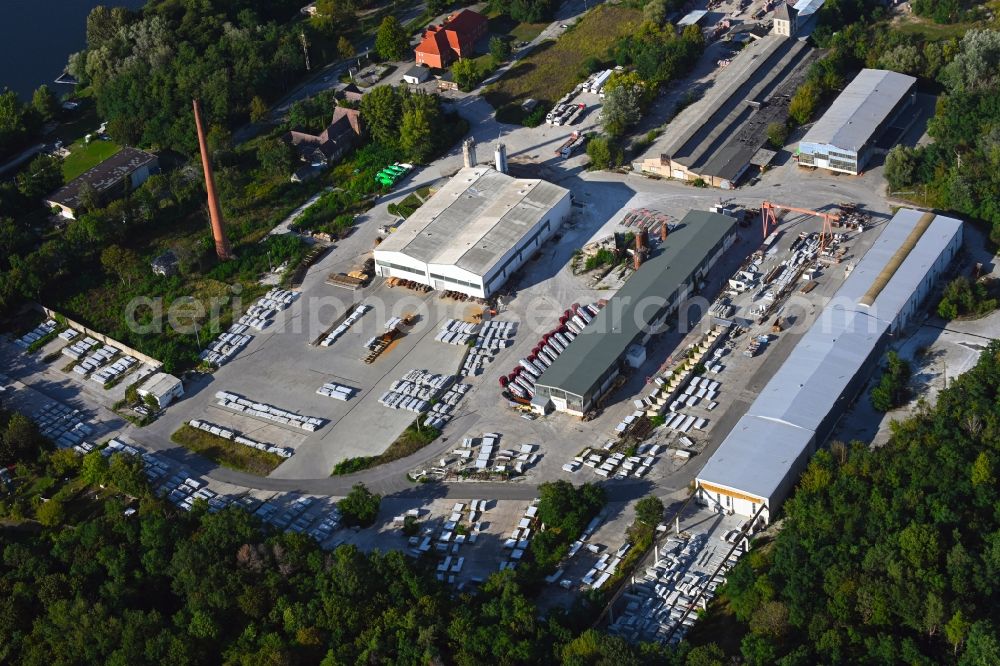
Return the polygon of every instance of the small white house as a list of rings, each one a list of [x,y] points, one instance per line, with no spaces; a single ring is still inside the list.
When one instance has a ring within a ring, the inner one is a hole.
[[[430,71],[427,67],[416,65],[409,69],[403,74],[402,79],[404,82],[412,85],[417,85],[430,79],[431,76]]]
[[[161,372],[157,372],[150,377],[138,390],[139,395],[144,399],[148,396],[153,396],[161,410],[176,399],[182,396],[184,392],[181,380],[172,375]]]

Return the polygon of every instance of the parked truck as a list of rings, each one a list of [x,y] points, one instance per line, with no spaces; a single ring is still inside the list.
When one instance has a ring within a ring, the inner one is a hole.
[[[575,150],[580,147],[584,139],[583,135],[578,131],[574,131],[569,136],[565,142],[556,150],[556,154],[564,158],[570,157]]]

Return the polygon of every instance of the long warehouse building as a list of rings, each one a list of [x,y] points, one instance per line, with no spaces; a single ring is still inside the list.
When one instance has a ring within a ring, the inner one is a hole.
[[[762,520],[766,523],[790,492],[817,447],[824,443],[851,402],[857,397],[891,341],[916,318],[923,303],[960,248],[963,232],[960,220],[915,210],[900,209],[794,349],[696,477],[696,501],[722,511],[753,517],[763,504]]]
[[[489,297],[552,236],[570,214],[571,196],[568,190],[545,181],[536,179],[517,179],[488,167],[471,167],[462,169],[396,230],[377,246],[374,253],[376,275],[411,280],[439,290],[449,290],[483,298]]]
[[[545,413],[553,409],[581,416],[595,406],[621,372],[628,355],[639,366],[645,357],[644,348],[650,337],[683,300],[695,292],[696,286],[736,239],[736,218],[710,212],[690,211],[662,245],[659,254],[645,262],[608,303],[542,374],[535,383],[536,391],[532,403],[534,410]]]
[[[863,69],[841,93],[826,112],[808,131],[800,141],[797,154],[800,165],[820,168],[856,175],[860,173],[874,154],[891,146],[879,145],[879,139],[887,139],[890,144],[895,142],[903,129],[911,119],[903,115],[915,101],[915,77],[885,70]]]

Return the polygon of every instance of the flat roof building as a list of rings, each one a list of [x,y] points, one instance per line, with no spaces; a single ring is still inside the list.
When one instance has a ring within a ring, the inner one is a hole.
[[[903,119],[903,112],[915,102],[915,77],[885,70],[863,69],[841,93],[826,112],[808,131],[799,143],[798,158],[800,165],[817,167],[856,175],[860,173],[874,154],[887,149],[896,141],[912,118]],[[884,135],[890,145],[879,144]]]
[[[80,208],[84,203],[84,195],[89,190],[93,192],[97,205],[102,205],[125,194],[143,183],[158,167],[158,159],[156,155],[136,148],[124,147],[118,152],[94,167],[88,170],[48,196],[44,202],[51,208],[58,208],[61,216],[74,220]]]
[[[183,395],[183,385],[180,379],[172,375],[158,371],[149,377],[138,390],[138,394],[143,398],[151,396],[155,399],[160,409],[164,408],[176,399]]]
[[[660,253],[645,262],[535,382],[536,391],[533,403],[539,411],[554,409],[580,416],[595,407],[620,373],[626,353],[633,345],[644,345],[683,300],[695,292],[698,283],[736,239],[736,219],[725,215],[700,211],[690,211],[662,245]]]
[[[539,250],[570,214],[571,196],[568,190],[543,180],[514,178],[488,167],[466,167],[459,172],[380,244],[374,250],[376,275],[412,280],[439,290],[451,290],[482,298],[493,295],[519,267]]]
[[[716,509],[752,517],[763,505],[762,519],[767,522],[789,493],[817,447],[823,444],[878,364],[891,339],[912,322],[935,284],[962,244],[962,224],[960,220],[909,209],[900,209],[803,337],[696,477],[697,500]]]

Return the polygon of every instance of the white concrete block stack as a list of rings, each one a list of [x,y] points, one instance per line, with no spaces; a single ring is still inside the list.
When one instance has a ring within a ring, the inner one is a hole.
[[[324,424],[325,420],[315,417],[310,417],[287,411],[265,403],[259,403],[239,395],[219,390],[215,395],[217,405],[248,415],[266,419],[278,423],[300,428],[309,432],[314,432]]]
[[[261,331],[271,325],[273,317],[279,312],[287,308],[298,297],[299,293],[277,288],[274,288],[254,303],[239,320],[239,323]]]
[[[320,343],[321,346],[326,347],[330,346],[340,337],[357,321],[367,312],[372,309],[372,306],[362,303],[353,308],[354,309],[341,324],[328,333]]]
[[[31,414],[31,418],[37,425],[42,435],[50,439],[60,448],[69,448],[78,445],[93,432],[93,428],[83,421],[83,416],[80,410],[74,409],[62,403],[50,402]]]
[[[62,354],[74,360],[79,360],[83,357],[94,347],[98,344],[98,340],[88,336],[83,339],[64,347],[61,351]]]
[[[534,527],[537,520],[538,501],[536,498],[526,509],[524,515],[519,521],[509,537],[504,541],[503,548],[511,551],[507,560],[500,563],[499,569],[502,571],[506,569],[514,569],[523,558],[529,546],[531,538],[534,532]]]
[[[235,323],[223,332],[200,353],[199,359],[220,367],[232,359],[244,347],[252,340],[253,336],[245,333],[249,327],[245,324]]]
[[[81,376],[85,376],[99,369],[110,362],[116,356],[121,352],[118,349],[110,346],[104,346],[93,351],[87,356],[80,361],[80,363],[73,367],[73,372]]]
[[[123,374],[133,367],[138,362],[136,358],[127,355],[118,359],[110,365],[94,372],[89,379],[102,385],[114,379]]]
[[[278,455],[284,458],[290,458],[294,452],[292,449],[273,445],[257,441],[246,437],[236,431],[204,421],[193,419],[187,423],[192,427],[212,434],[248,447]]]
[[[378,399],[381,404],[392,409],[402,409],[418,413],[423,413],[431,407],[431,402],[449,386],[454,379],[453,375],[443,375],[431,373],[425,370],[410,370],[401,379],[393,382],[389,390]]]
[[[685,613],[699,597],[707,605],[728,572],[744,552],[743,544],[737,545],[733,553],[727,556],[732,544],[739,540],[740,530],[732,530],[720,537],[724,543],[715,545],[709,541],[707,534],[697,534],[689,538],[684,534],[671,536],[659,550],[659,559],[646,569],[643,579],[623,594],[627,606],[609,628],[611,632],[631,640],[664,640],[671,635],[671,642],[679,641],[696,620],[696,612]],[[712,575],[721,566],[719,576]]]
[[[490,363],[499,351],[513,345],[513,340],[516,335],[517,327],[516,322],[490,320],[483,323],[472,349],[464,362],[463,371],[467,376],[475,376],[482,372],[486,364]]]
[[[456,383],[449,388],[440,398],[437,402],[432,405],[426,421],[427,424],[439,430],[450,421],[453,416],[458,404],[467,392],[471,389],[471,385],[467,384]]]
[[[23,349],[27,349],[32,344],[53,332],[56,328],[58,324],[55,320],[50,319],[36,327],[31,331],[19,338],[15,340],[15,344]]]
[[[357,391],[357,389],[345,385],[341,385],[333,382],[329,382],[317,389],[316,394],[323,395],[341,401],[348,401]]]

